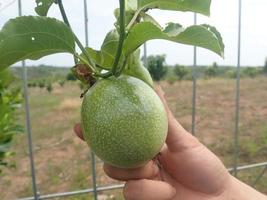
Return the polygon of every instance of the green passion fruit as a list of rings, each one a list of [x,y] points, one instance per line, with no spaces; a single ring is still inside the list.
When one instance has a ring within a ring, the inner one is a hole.
[[[157,155],[164,143],[167,135],[168,124],[166,112],[163,104],[160,99],[151,87],[141,80],[130,76],[123,75],[118,78],[113,77],[106,79],[99,80],[95,85],[88,90],[83,100],[81,116],[84,135],[86,141],[96,155],[105,162],[111,165],[122,168],[134,168],[142,166]]]

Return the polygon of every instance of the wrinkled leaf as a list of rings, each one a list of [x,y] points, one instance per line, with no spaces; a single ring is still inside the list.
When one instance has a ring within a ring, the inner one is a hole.
[[[52,18],[43,17],[35,16],[24,16],[9,20],[4,26],[0,32],[0,71],[7,67],[17,62],[25,59],[29,59],[36,60],[44,56],[52,54],[59,53],[67,52],[73,54],[75,50],[75,43],[73,34],[69,27],[68,27],[62,22]]]
[[[54,0],[36,0],[37,7],[36,5],[35,10],[35,12],[40,16],[47,16],[48,11],[54,2]]]
[[[124,52],[126,56],[131,53],[144,43],[149,40],[158,39],[162,39],[171,41],[183,44],[191,45],[205,48],[214,52],[221,56],[223,56],[224,51],[224,47],[222,39],[218,31],[213,27],[205,25],[197,25],[191,26],[185,29],[181,25],[173,23],[169,23],[165,29],[162,29],[153,23],[149,22],[142,22],[132,27],[125,41],[124,46]]]

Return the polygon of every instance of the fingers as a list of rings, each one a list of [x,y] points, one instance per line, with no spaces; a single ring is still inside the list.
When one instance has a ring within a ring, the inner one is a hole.
[[[167,146],[170,151],[174,151],[175,152],[184,150],[186,148],[190,148],[200,144],[197,139],[187,132],[179,123],[175,118],[172,113],[167,104],[167,102],[164,95],[165,95],[163,91],[160,86],[158,86],[154,89],[162,101],[166,110],[168,117],[168,133],[166,141]]]
[[[74,130],[74,131],[79,138],[83,140],[84,140],[84,137],[82,131],[81,125],[82,124],[78,123],[76,125],[75,123]]]
[[[159,169],[157,165],[156,165],[154,161],[151,161],[147,164],[139,168],[133,169],[123,169],[111,166],[112,165],[104,164],[103,168],[106,174],[110,177],[114,179],[125,181],[130,180],[142,179],[146,179],[153,178],[159,174]]]
[[[145,179],[141,179],[143,180],[129,181],[125,184],[124,191],[123,191],[125,199],[128,200],[168,200],[172,199],[175,195],[176,194],[176,190],[172,186],[165,182],[152,180]]]

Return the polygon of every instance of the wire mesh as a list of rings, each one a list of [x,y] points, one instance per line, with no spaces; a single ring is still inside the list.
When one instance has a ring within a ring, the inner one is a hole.
[[[34,159],[33,150],[33,145],[31,127],[30,114],[30,110],[28,94],[27,81],[27,69],[26,64],[23,60],[22,64],[23,70],[23,83],[25,104],[26,114],[26,123],[29,147],[29,155],[31,170],[32,183],[33,193],[33,197],[22,198],[19,200],[29,200],[50,199],[83,194],[89,193],[93,193],[95,200],[97,200],[97,196],[98,192],[110,190],[119,189],[123,187],[123,184],[116,185],[102,186],[97,186],[96,177],[97,179],[95,157],[93,153],[91,153],[92,170],[93,178],[93,188],[82,190],[67,192],[43,195],[39,195],[36,180]],[[241,47],[241,22],[242,0],[238,0],[238,44],[237,67],[236,90],[236,108],[235,112],[236,116],[235,120],[234,141],[235,147],[234,162],[233,167],[228,169],[229,172],[233,172],[236,177],[238,171],[249,169],[253,168],[264,167],[264,168],[259,175],[255,180],[253,184],[255,185],[266,172],[267,170],[267,162],[248,165],[238,166],[239,148],[239,143],[238,136],[239,132],[240,98],[240,69]],[[196,110],[197,72],[197,49],[198,48],[194,47],[193,64],[193,70],[192,75],[193,79],[192,102],[192,134],[195,135],[195,130],[196,126],[195,124]],[[85,37],[86,47],[89,43],[88,32],[88,21],[87,0],[84,0],[84,15]],[[147,67],[147,49],[145,43],[144,48],[144,63]],[[23,15],[22,14],[22,9],[21,0],[18,0],[18,6],[19,16]],[[197,16],[198,15],[194,14],[194,24],[197,24]]]

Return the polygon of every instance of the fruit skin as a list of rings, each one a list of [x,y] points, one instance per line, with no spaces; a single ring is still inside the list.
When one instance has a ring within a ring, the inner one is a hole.
[[[135,168],[144,165],[155,156],[160,150],[165,141],[167,134],[168,125],[166,112],[161,101],[152,88],[142,81],[133,77],[124,75],[117,78],[112,77],[107,79],[103,79],[97,82],[86,94],[83,101],[81,114],[82,118],[82,126],[85,139],[88,144],[100,159],[114,166],[122,168]]]

